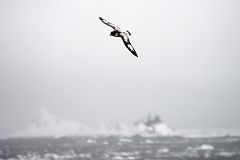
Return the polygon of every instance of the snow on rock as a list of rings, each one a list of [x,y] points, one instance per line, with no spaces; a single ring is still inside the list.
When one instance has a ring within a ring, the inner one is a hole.
[[[154,135],[157,136],[170,136],[177,135],[177,133],[160,119],[160,118],[157,114],[155,117],[151,117],[151,115],[148,115],[146,119],[140,120],[136,122],[135,121],[135,125],[134,129],[136,134],[148,136]]]
[[[100,124],[97,129],[97,133],[100,135],[106,135],[111,136],[109,135],[122,136],[132,136],[136,135],[145,136],[171,136],[178,135],[175,131],[162,121],[159,116],[151,117],[151,115],[148,115],[148,117],[139,121],[135,122],[133,126],[127,126],[118,122],[108,125]]]

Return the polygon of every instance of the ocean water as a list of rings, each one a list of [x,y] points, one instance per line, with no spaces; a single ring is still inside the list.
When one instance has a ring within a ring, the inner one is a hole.
[[[16,138],[0,140],[0,160],[240,160],[240,136],[208,137],[177,137],[145,137],[135,136],[133,137],[77,137],[47,138]]]

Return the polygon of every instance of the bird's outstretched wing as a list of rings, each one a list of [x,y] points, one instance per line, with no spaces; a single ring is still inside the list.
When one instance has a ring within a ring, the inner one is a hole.
[[[120,30],[120,28],[114,24],[100,17],[98,18],[105,24],[111,27],[115,30]]]
[[[138,57],[138,56],[135,50],[130,42],[130,41],[127,35],[123,34],[121,37],[123,41],[123,42],[127,48],[134,56]]]

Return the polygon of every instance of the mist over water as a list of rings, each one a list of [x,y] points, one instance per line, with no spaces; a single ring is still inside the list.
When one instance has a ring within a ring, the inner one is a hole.
[[[176,160],[240,160],[240,115],[240,74],[239,70],[240,66],[240,0],[151,0],[133,1],[123,0],[120,3],[112,0],[90,0],[86,1],[76,0],[0,0],[0,156],[0,160],[99,160],[132,160],[137,159],[151,160],[155,159]],[[110,37],[111,28],[104,25],[99,19],[100,16],[122,28],[131,31],[130,41],[140,57],[135,57],[126,49],[121,39]],[[34,115],[39,108],[45,108],[39,116]],[[149,119],[148,113],[155,115]]]
[[[120,4],[125,4],[124,9],[111,0],[98,1],[94,0],[84,1],[68,0],[33,1],[25,0],[0,0],[0,69],[1,75],[0,88],[0,135],[11,133],[29,125],[37,109],[42,107],[62,118],[90,125],[102,122],[123,121],[123,123],[130,124],[140,117],[144,116],[148,112],[162,116],[168,123],[177,128],[239,128],[240,82],[239,65],[240,19],[239,0],[219,0],[202,1],[188,0],[180,1],[176,0],[164,1],[131,1],[123,0]],[[138,58],[131,55],[120,39],[109,36],[111,28],[105,25],[99,20],[99,16],[103,17],[122,28],[131,31],[131,42],[138,53]]]
[[[9,160],[31,160],[35,159],[44,160],[103,160],[120,160],[124,159],[131,160],[151,159],[180,160],[184,159],[195,160],[217,160],[221,159],[230,160],[238,160],[240,157],[240,130],[192,130],[175,130],[170,127],[157,115],[149,115],[136,121],[133,126],[127,126],[118,122],[110,125],[101,125],[96,128],[92,128],[75,122],[62,120],[43,109],[41,109],[33,124],[24,130],[0,139],[0,160],[4,159]]]

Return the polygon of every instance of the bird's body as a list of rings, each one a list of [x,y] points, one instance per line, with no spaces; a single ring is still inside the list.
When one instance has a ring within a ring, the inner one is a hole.
[[[137,57],[138,57],[138,56],[135,50],[131,44],[128,36],[129,36],[132,34],[128,31],[123,31],[117,26],[110,22],[109,22],[104,19],[100,17],[98,18],[105,24],[109,26],[114,29],[110,34],[110,36],[118,37],[122,37],[120,38],[124,41],[123,42],[127,48],[131,53]]]
[[[115,30],[111,32],[110,35],[116,37],[121,37],[121,33],[123,32],[116,30]]]

